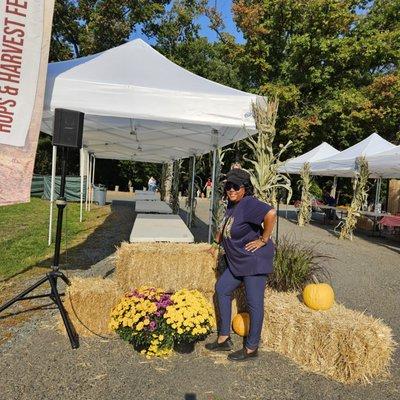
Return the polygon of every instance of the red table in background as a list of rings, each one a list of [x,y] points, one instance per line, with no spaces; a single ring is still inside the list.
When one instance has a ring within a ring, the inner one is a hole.
[[[400,227],[400,216],[385,216],[379,221],[379,225],[381,225],[392,228],[395,227]]]

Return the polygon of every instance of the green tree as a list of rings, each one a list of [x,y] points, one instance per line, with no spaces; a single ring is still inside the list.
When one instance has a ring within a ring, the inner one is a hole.
[[[52,150],[52,140],[50,136],[46,134],[41,133],[39,137],[38,144],[35,161],[34,170],[35,174],[43,175],[47,175],[51,174]]]
[[[393,112],[399,104],[395,88],[390,90],[390,103],[375,91],[375,96],[370,92],[387,81],[384,77],[397,75],[400,50],[400,2],[380,0],[370,2],[358,0],[233,0],[234,19],[246,38],[246,44],[236,52],[236,59],[240,67],[241,79],[249,90],[269,95],[279,94],[280,110],[277,126],[278,130],[277,143],[286,143],[290,138],[293,142],[292,151],[297,154],[325,140],[341,148],[353,144],[376,130],[389,139],[396,138],[399,127],[398,113]],[[376,111],[382,107],[390,114],[378,118]]]
[[[171,0],[56,0],[53,21],[53,28],[50,55],[50,61],[58,61],[97,53],[122,44],[126,42],[131,34],[142,25],[146,27],[153,19],[163,14]]]
[[[132,185],[135,189],[142,189],[142,187],[147,187],[148,180],[152,176],[156,179],[158,186],[160,183],[162,168],[162,164],[147,163],[125,160],[118,162],[118,166],[120,170],[120,175],[123,181],[123,187],[127,187],[130,180]]]
[[[242,86],[238,76],[238,68],[226,43],[234,41],[233,37],[229,35],[223,34],[224,41],[220,40],[213,43],[208,41],[208,38],[200,36],[200,26],[197,21],[200,16],[207,15],[210,19],[210,24],[213,24],[213,16],[208,9],[206,0],[177,0],[172,2],[172,7],[159,17],[146,24],[143,30],[145,34],[156,42],[155,48],[175,63],[196,74],[211,80],[240,89]]]

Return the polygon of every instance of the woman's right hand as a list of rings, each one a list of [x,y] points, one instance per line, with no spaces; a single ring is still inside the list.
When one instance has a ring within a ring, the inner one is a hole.
[[[210,248],[206,250],[206,251],[214,257],[216,257],[216,256],[218,253],[218,248],[214,246],[210,246]]]

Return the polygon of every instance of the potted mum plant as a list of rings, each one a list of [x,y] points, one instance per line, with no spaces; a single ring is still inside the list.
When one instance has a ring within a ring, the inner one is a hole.
[[[125,340],[132,344],[136,350],[148,357],[155,356],[169,356],[174,349],[180,352],[189,352],[188,345],[193,347],[195,341],[203,339],[210,333],[215,324],[212,307],[200,292],[193,290],[192,291],[184,289],[173,294],[166,292],[162,289],[143,286],[128,293],[112,311],[111,315],[110,328],[115,331]]]
[[[187,353],[193,351],[195,342],[201,340],[205,339],[215,325],[215,320],[213,314],[213,309],[211,305],[198,290],[192,290],[182,289],[171,296],[172,304],[168,306],[164,317],[169,325],[175,330],[174,340],[175,350],[181,353]]]

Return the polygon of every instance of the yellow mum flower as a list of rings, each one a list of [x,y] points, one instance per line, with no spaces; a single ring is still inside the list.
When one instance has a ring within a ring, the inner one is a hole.
[[[140,331],[142,330],[144,326],[143,322],[139,322],[136,326],[136,330]]]

